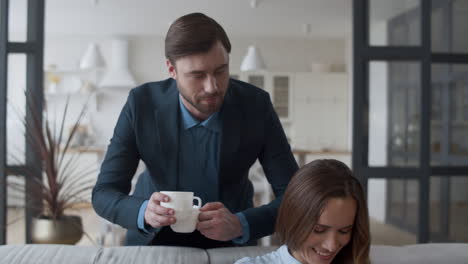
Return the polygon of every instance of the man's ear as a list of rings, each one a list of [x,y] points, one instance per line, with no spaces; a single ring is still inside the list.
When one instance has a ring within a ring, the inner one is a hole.
[[[176,71],[174,64],[173,66],[169,59],[166,59],[166,64],[168,71],[170,75],[173,79],[176,79],[176,74],[177,76]]]

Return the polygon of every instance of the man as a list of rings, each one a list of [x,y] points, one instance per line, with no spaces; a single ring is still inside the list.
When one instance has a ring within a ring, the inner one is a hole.
[[[144,84],[131,91],[118,120],[95,186],[93,190],[93,206],[99,215],[127,229],[126,245],[170,245],[206,248],[253,244],[255,240],[272,233],[282,195],[291,177],[298,168],[268,94],[262,90],[246,83],[229,79],[229,56],[231,45],[223,28],[214,20],[200,13],[193,13],[181,17],[171,25],[165,39],[166,64],[171,78],[158,82]],[[176,221],[173,210],[159,205],[170,198],[158,191],[192,191],[206,203],[201,209],[197,230],[190,234],[175,233],[168,227]],[[258,157],[277,198],[270,203],[258,208],[252,208],[253,188],[248,178],[248,170]],[[146,170],[140,175],[133,194],[129,196],[131,181],[140,159],[146,164]]]

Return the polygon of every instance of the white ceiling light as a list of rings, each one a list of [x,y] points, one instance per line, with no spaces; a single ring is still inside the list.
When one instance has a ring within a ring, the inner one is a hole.
[[[240,67],[241,72],[242,71],[250,71],[265,70],[266,66],[262,57],[259,50],[253,45],[250,45],[248,49],[246,56],[244,57]]]
[[[244,57],[241,64],[240,69],[242,71],[252,71],[265,70],[266,66],[260,52],[255,45],[250,45],[248,48],[247,53]],[[260,0],[250,0],[250,6],[254,9],[258,7],[258,2],[259,4]]]
[[[81,60],[79,65],[80,69],[87,70],[91,70],[104,68],[105,66],[105,62],[100,52],[98,45],[95,43],[90,43],[87,48]]]

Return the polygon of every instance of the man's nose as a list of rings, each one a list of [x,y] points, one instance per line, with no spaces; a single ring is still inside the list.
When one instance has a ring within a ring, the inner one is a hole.
[[[208,73],[204,86],[204,91],[208,94],[214,94],[218,91],[217,82],[215,77],[209,74]]]

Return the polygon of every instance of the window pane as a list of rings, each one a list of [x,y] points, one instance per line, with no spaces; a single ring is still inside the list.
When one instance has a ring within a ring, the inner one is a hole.
[[[465,191],[468,189],[468,177],[464,176],[453,177],[447,176],[431,176],[430,211],[431,241],[438,242],[445,242],[468,243],[468,227],[466,224],[468,221],[468,192]]]
[[[9,26],[8,24],[9,30],[9,38],[8,36],[10,42],[26,42],[27,38],[27,10],[28,6],[27,4],[27,0],[14,0],[9,2]]]
[[[440,188],[441,190],[441,177],[431,177],[430,184],[430,193],[429,191],[430,196],[429,213],[430,219],[429,223],[430,227],[431,240],[438,236],[437,234],[441,232],[444,227],[441,228],[441,205],[440,201],[441,201],[440,197],[441,193]]]
[[[397,62],[371,61],[369,67],[369,137],[368,162],[369,166],[398,166],[402,167],[415,166],[419,166],[419,149],[420,131],[419,127],[421,114],[420,113],[420,64],[412,62]]]
[[[274,102],[273,102],[275,109],[277,113],[280,118],[288,118],[289,114],[289,77],[285,76],[275,76],[273,82],[274,80],[274,88],[273,93]]]
[[[433,51],[438,51],[440,52],[449,50],[448,44],[449,44],[448,34],[449,32],[448,23],[449,25],[448,18],[448,6],[446,1],[434,0],[432,1],[431,24],[431,47]],[[445,3],[442,5],[437,3]]]
[[[420,19],[421,15],[420,0],[394,0],[390,1],[386,0],[370,0],[369,3],[370,7],[369,32],[370,45],[379,46],[413,46],[421,44],[420,35],[421,37],[421,30]]]
[[[22,122],[24,120],[25,110],[25,101],[26,79],[26,55],[22,54],[9,54],[8,59],[7,96],[7,165],[19,165],[24,163],[25,159],[25,147],[24,126]]]
[[[417,180],[406,180],[394,179],[392,180],[388,180],[389,184],[388,189],[388,196],[389,198],[387,206],[389,207],[387,218],[388,222],[403,230],[415,234],[417,233],[419,205],[419,189]]]
[[[418,189],[413,187],[417,186],[417,181],[413,180],[398,180],[376,179],[369,179],[368,184],[368,200],[371,232],[372,236],[371,244],[390,245],[403,245],[416,243],[417,226],[418,216],[417,218],[418,198],[419,193]]]
[[[405,180],[406,185],[405,194],[406,199],[405,202],[406,206],[405,207],[405,217],[406,217],[405,221],[409,228],[416,233],[418,225],[419,211],[419,185],[417,180]]]
[[[404,181],[402,180],[397,179],[395,180],[389,180],[389,184],[388,189],[389,195],[388,210],[389,218],[398,218],[402,217],[405,211],[404,208]]]
[[[452,14],[453,12],[452,23],[453,27],[452,34],[452,52],[468,53],[468,29],[466,26],[468,22],[468,1],[464,0],[453,0],[452,3]]]
[[[468,22],[468,1],[464,0],[432,0],[431,33],[432,31],[432,50],[438,52],[468,53],[468,29],[466,25]]]
[[[25,202],[25,195],[24,188],[25,184],[24,177],[11,175],[7,177],[7,244],[25,244],[25,210],[24,206]]]
[[[465,137],[468,133],[468,65],[464,64],[432,64],[432,95],[431,118],[431,165],[465,165],[468,157],[468,142]]]
[[[250,75],[248,78],[248,83],[249,83],[257,87],[264,89],[264,76],[258,75]]]

